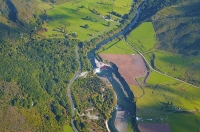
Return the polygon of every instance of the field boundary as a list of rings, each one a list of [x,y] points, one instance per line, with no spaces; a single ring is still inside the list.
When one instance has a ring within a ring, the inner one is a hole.
[[[156,72],[163,75],[171,78],[181,82],[187,84],[196,88],[200,88],[200,87],[194,85],[179,79],[171,76],[158,71],[153,68],[149,63],[143,54],[130,44],[127,42],[125,38],[122,39],[125,41],[126,45],[127,44],[138,53],[138,54],[142,56],[142,57],[146,62],[150,68],[151,69],[155,72]]]

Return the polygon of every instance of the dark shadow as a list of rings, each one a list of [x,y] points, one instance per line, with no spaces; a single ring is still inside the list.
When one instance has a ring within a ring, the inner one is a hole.
[[[108,26],[108,24],[100,23],[104,26]]]

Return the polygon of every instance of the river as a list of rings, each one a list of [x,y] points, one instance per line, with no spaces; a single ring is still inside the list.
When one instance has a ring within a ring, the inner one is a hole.
[[[97,73],[98,76],[102,76],[107,78],[112,85],[117,95],[117,103],[124,111],[128,111],[132,114],[129,116],[135,117],[135,113],[136,109],[135,103],[132,102],[134,98],[134,96],[128,85],[124,79],[120,74],[116,65],[113,64],[112,67],[108,67],[107,70],[103,71],[102,71],[99,73]],[[124,35],[135,25],[137,20],[138,20],[140,12],[140,8],[139,6],[138,11],[135,17],[122,31],[107,39],[102,41],[96,45],[96,47],[89,52],[88,53],[88,59],[89,59],[93,69],[96,69],[97,67],[95,61],[95,51],[99,49],[102,45],[106,44],[116,38],[120,36],[120,35]],[[114,132],[118,130],[115,127],[114,122],[116,114],[116,112],[115,110],[112,114],[112,118],[108,121],[109,129]],[[121,86],[123,86],[124,89],[128,95],[127,97],[123,90]],[[117,77],[121,84],[117,81],[113,75],[114,75]],[[135,120],[136,119],[133,119],[133,124]]]
[[[101,72],[96,75],[101,76],[102,76],[107,78],[113,87],[117,95],[117,103],[123,110],[128,111],[132,114],[129,116],[135,117],[135,103],[132,102],[134,98],[134,96],[128,85],[124,79],[120,74],[116,65],[114,64],[113,63],[112,67],[108,67],[107,70]],[[99,49],[101,46],[118,37],[121,35],[125,35],[135,24],[139,17],[140,11],[140,6],[137,11],[138,11],[135,17],[123,30],[109,38],[102,41],[96,45],[96,47],[89,52],[88,53],[88,59],[89,59],[93,69],[97,68],[95,61],[95,51]],[[74,118],[73,120],[74,114],[74,108],[75,110],[74,104],[72,99],[71,94],[70,88],[72,84],[79,75],[81,71],[81,64],[78,52],[78,48],[77,46],[75,50],[79,64],[79,68],[77,72],[71,80],[69,84],[68,85],[68,96],[70,99],[72,110],[72,118],[71,123],[74,131],[77,132],[78,132],[74,124]],[[109,129],[113,132],[117,131],[117,129],[115,127],[114,122],[116,114],[116,112],[115,110],[112,114],[111,112],[112,117],[108,122]],[[128,95],[128,97],[124,92],[124,90],[125,90]],[[117,76],[118,80],[114,80]],[[133,124],[135,120],[136,119],[133,119]],[[123,86],[124,89],[122,89],[121,85],[122,86]]]

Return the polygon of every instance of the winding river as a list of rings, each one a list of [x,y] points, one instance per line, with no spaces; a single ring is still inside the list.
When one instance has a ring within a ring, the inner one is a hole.
[[[116,65],[114,63],[111,68],[109,66],[108,69],[106,71],[102,71],[96,75],[103,77],[106,77],[112,85],[117,95],[117,103],[124,111],[128,111],[130,112],[132,117],[135,117],[135,107],[136,109],[135,103],[132,102],[134,98],[134,96],[128,85],[124,79],[120,74]],[[102,45],[106,44],[116,38],[120,36],[120,35],[124,35],[135,25],[137,20],[138,20],[140,12],[140,6],[137,11],[138,11],[136,16],[135,17],[123,30],[109,38],[102,41],[96,45],[96,47],[89,52],[88,53],[88,59],[89,59],[93,69],[96,69],[97,67],[95,61],[95,51],[99,49]],[[116,114],[116,112],[115,110],[112,114],[112,118],[108,121],[108,125],[110,130],[114,132],[118,130],[115,128],[114,122]],[[128,95],[128,96],[124,93],[122,88],[121,86],[121,84]],[[114,78],[117,77],[119,81],[118,81]],[[133,124],[135,120],[136,119],[133,119]]]
[[[135,117],[135,103],[132,102],[134,98],[134,96],[128,85],[124,79],[120,74],[116,65],[114,64],[113,63],[112,67],[108,67],[108,69],[97,74],[97,75],[102,77],[106,77],[112,85],[117,95],[117,103],[123,110],[128,111],[131,113],[131,116]],[[125,35],[135,24],[139,17],[140,11],[140,6],[137,11],[138,11],[135,17],[123,30],[109,38],[102,41],[96,45],[96,47],[89,52],[88,53],[88,59],[89,59],[93,69],[96,69],[97,67],[95,61],[95,51],[99,49],[102,45],[106,44],[121,35]],[[73,128],[75,132],[78,132],[74,124],[74,118],[73,120],[74,114],[74,108],[75,110],[74,104],[72,99],[71,94],[70,88],[72,84],[81,72],[81,63],[79,59],[78,48],[77,46],[75,50],[79,63],[79,68],[77,72],[72,79],[68,85],[68,95],[70,99],[72,110],[72,118],[71,123]],[[116,110],[112,113],[112,117],[108,122],[109,129],[113,132],[117,131],[117,129],[115,127],[114,122],[116,114]],[[123,87],[127,94],[125,94],[121,86],[123,86]],[[136,119],[133,119],[133,124],[135,120]],[[118,80],[115,79],[117,78]]]

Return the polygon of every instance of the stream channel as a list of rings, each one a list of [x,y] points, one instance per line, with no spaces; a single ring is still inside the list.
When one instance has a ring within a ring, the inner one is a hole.
[[[103,70],[99,73],[97,73],[98,76],[107,78],[111,84],[117,95],[117,105],[121,107],[123,111],[129,112],[130,113],[130,117],[133,117],[131,121],[134,125],[135,123],[135,116],[136,108],[135,103],[133,103],[134,96],[128,85],[124,79],[120,74],[116,65],[112,63],[112,67],[107,67],[107,70]],[[95,61],[95,51],[97,51],[102,45],[106,44],[121,35],[125,35],[135,24],[139,17],[140,11],[140,6],[137,11],[137,15],[135,17],[122,31],[107,39],[102,41],[96,45],[96,48],[95,48],[89,52],[88,53],[88,59],[89,59],[93,69],[96,69],[97,67]],[[111,132],[114,132],[118,130],[115,127],[114,123],[116,115],[116,111],[115,110],[112,114],[111,112],[112,118],[108,121],[108,125]],[[127,94],[124,94],[123,90],[121,86],[122,84],[123,87]],[[120,81],[117,81],[118,79]],[[120,86],[120,82],[121,84]],[[116,79],[117,77],[117,80]]]

